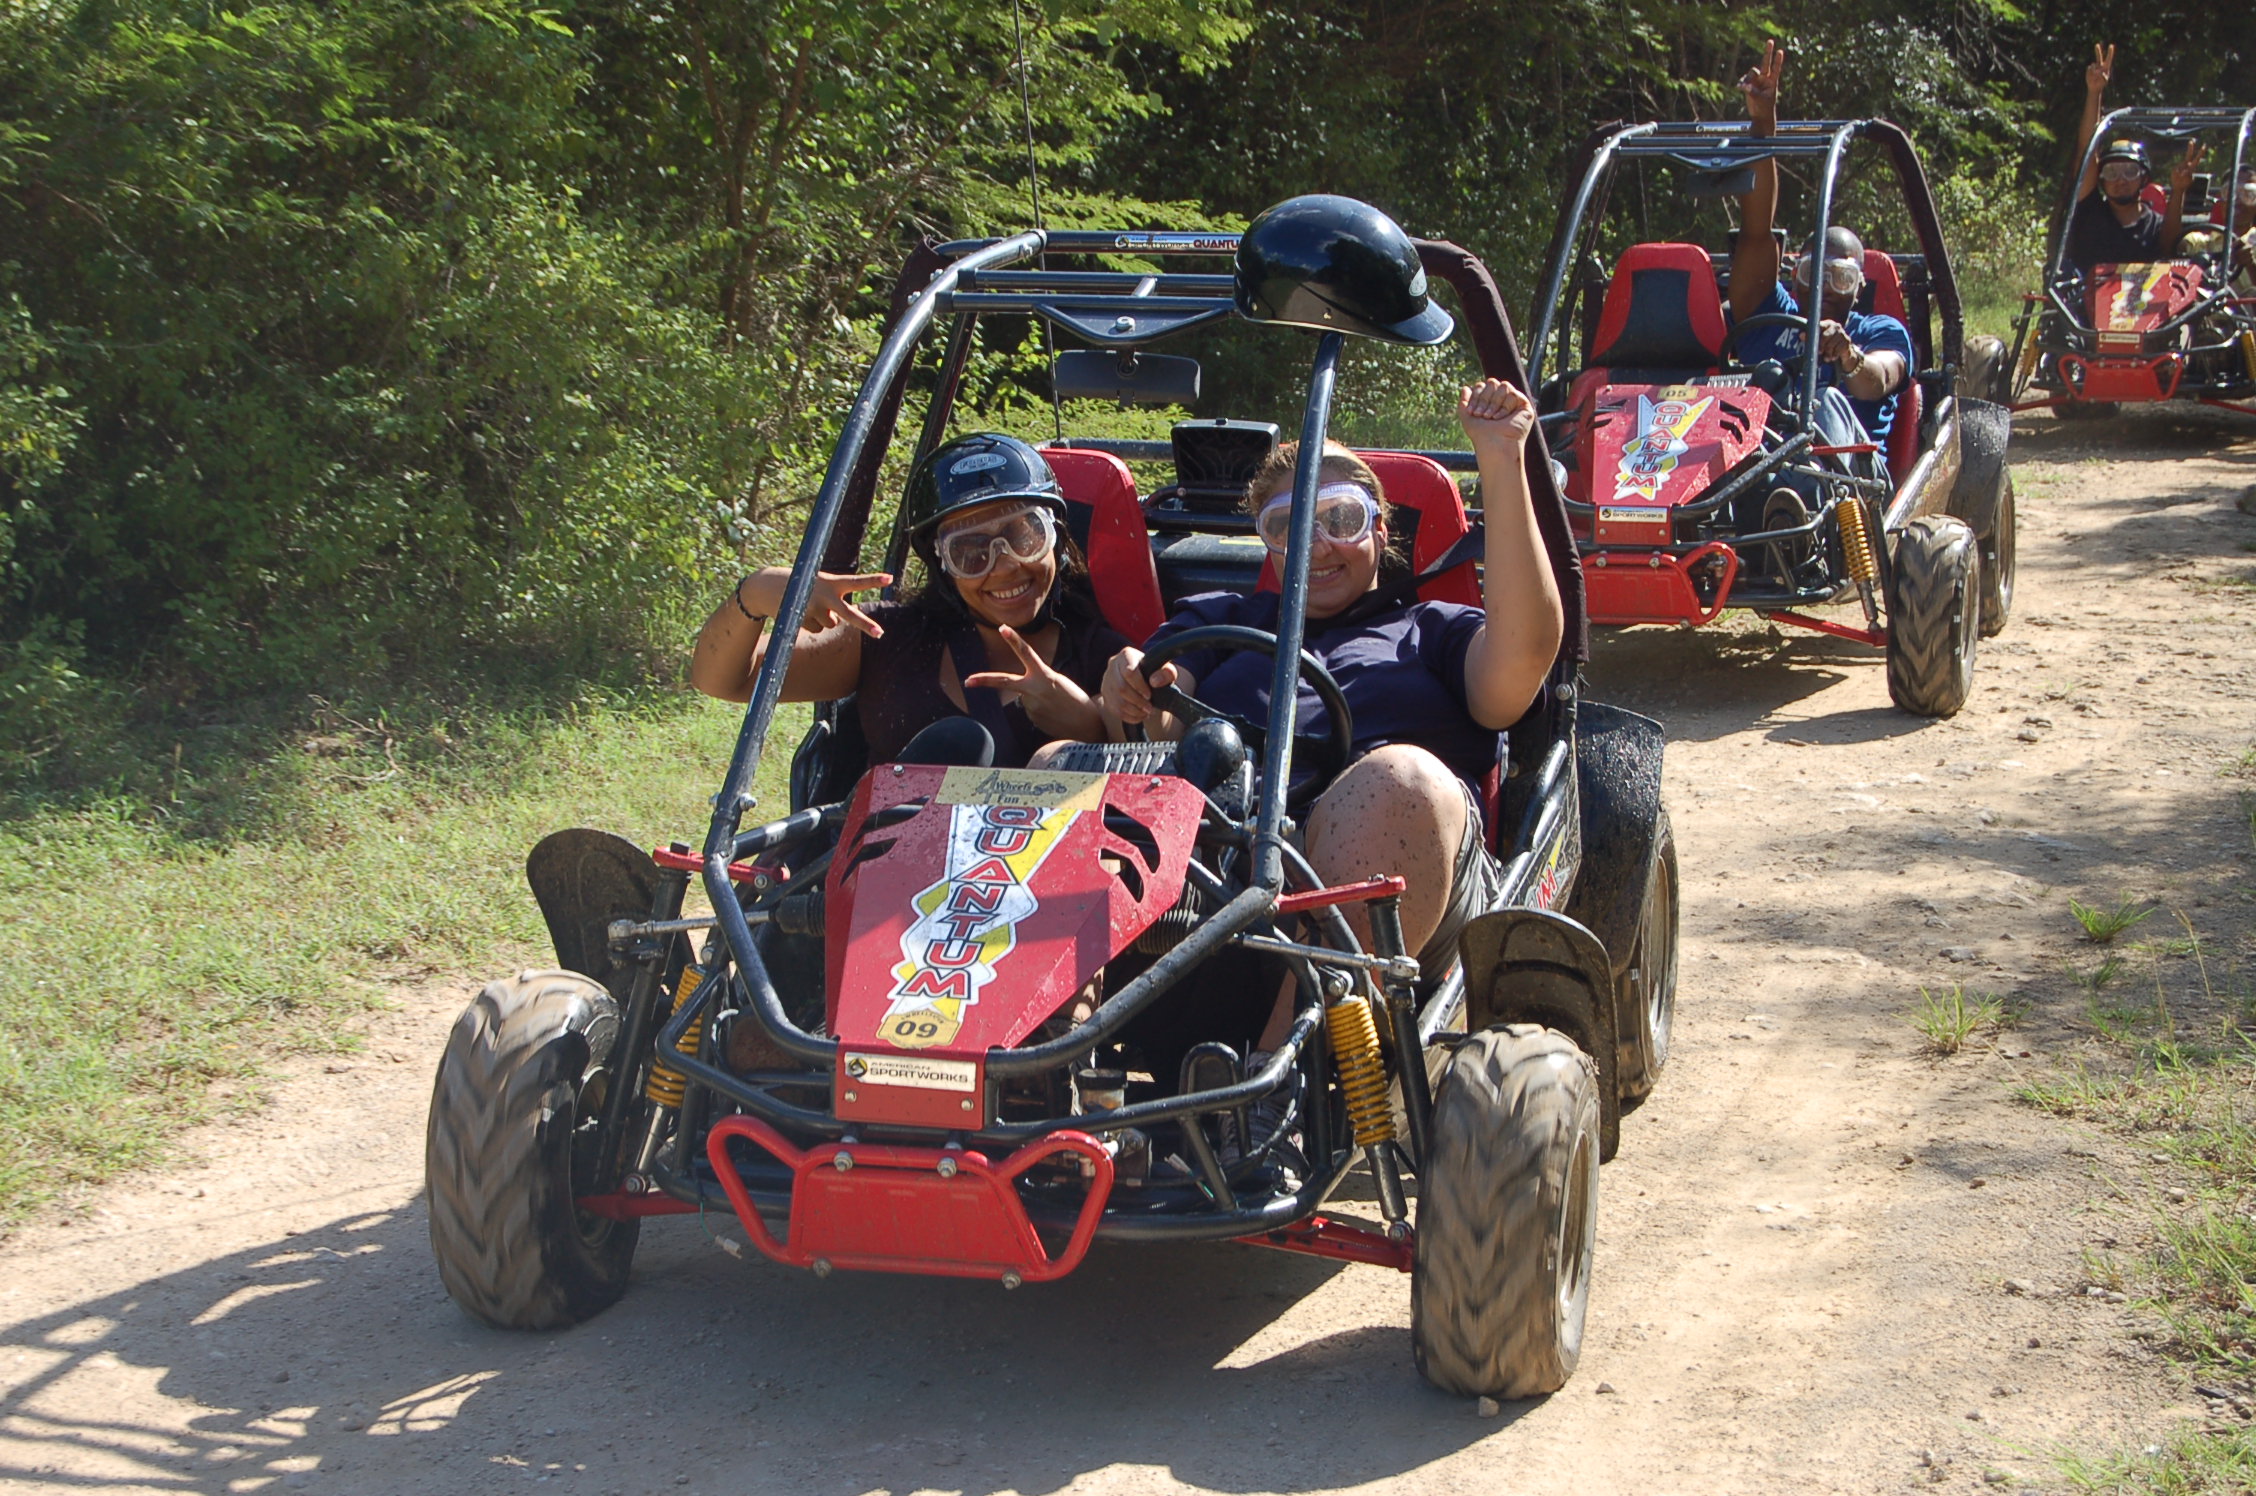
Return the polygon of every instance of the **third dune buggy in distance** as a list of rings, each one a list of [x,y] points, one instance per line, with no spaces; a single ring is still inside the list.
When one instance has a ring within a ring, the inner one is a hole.
[[[2015,501],[2007,462],[2008,412],[1958,391],[1964,354],[1960,302],[1932,196],[1910,139],[1895,124],[1872,120],[1785,121],[1760,138],[1743,122],[1648,123],[1602,127],[1585,142],[1534,299],[1530,356],[1544,432],[1568,472],[1565,495],[1583,560],[1592,624],[1707,624],[1729,607],[1884,648],[1891,699],[1914,714],[1948,717],[1965,704],[1979,638],[2000,632],[2009,618],[2015,570]],[[1904,254],[1867,248],[1859,309],[1893,316],[1908,326],[1915,356],[1886,443],[1829,443],[1810,416],[1820,395],[1817,359],[1740,363],[1737,350],[1743,335],[1778,326],[1801,328],[1803,349],[1818,348],[1819,299],[1792,314],[1766,313],[1730,326],[1724,309],[1731,257],[1688,241],[1703,202],[1749,192],[1757,163],[1773,157],[1808,181],[1814,243],[1839,223],[1845,164],[1865,146],[1917,246]],[[1810,606],[1860,603],[1861,624],[1809,614]]]
[[[2181,401],[2256,414],[2256,299],[2234,285],[2248,286],[2256,245],[2256,213],[2238,188],[2256,172],[2256,108],[2125,108],[2103,117],[2072,172],[2045,272],[2044,291],[2025,296],[2009,355],[1998,370],[1992,395],[2016,409],[2050,408],[2063,419],[2104,419],[2126,405]],[[2156,159],[2169,159],[2168,147],[2199,140],[2231,165],[2217,191],[2213,174],[2196,174],[2182,206],[2184,233],[2171,254],[2150,262],[2076,264],[2070,253],[2077,193],[2095,158],[2124,149],[2143,154],[2150,140],[2164,144]]]
[[[1582,699],[1583,626],[1576,549],[1539,439],[1526,454],[1539,528],[1566,607],[1565,639],[1533,708],[1497,740],[1485,815],[1503,886],[1439,971],[1404,952],[1393,870],[1325,887],[1287,833],[1315,790],[1343,767],[1351,730],[1337,684],[1302,646],[1320,454],[1347,336],[1436,343],[1452,333],[1426,278],[1447,284],[1480,368],[1528,388],[1501,297],[1479,261],[1345,198],[1298,198],[1238,234],[1079,230],[926,246],[905,267],[881,348],[842,424],[702,847],[646,849],[599,831],[556,832],[527,864],[563,969],[494,981],[460,1017],[440,1065],[427,1133],[432,1242],[446,1289],[469,1314],[496,1326],[543,1328],[584,1320],[622,1295],[644,1218],[700,1211],[734,1216],[759,1252],[786,1265],[1036,1282],[1072,1272],[1093,1244],[1237,1240],[1409,1272],[1416,1365],[1440,1388],[1518,1397],[1556,1390],[1576,1367],[1590,1285],[1600,1164],[1666,1064],[1677,962],[1677,880],[1656,723]],[[1259,338],[1275,359],[1306,360],[1289,544],[1268,580],[1238,497],[1276,428],[1204,418],[1159,444],[1078,436],[1046,447],[1107,615],[1133,641],[1148,637],[1173,595],[1218,585],[1281,587],[1279,628],[1182,643],[1255,651],[1274,660],[1268,721],[1198,720],[1177,743],[1080,744],[1055,768],[1008,770],[862,761],[849,714],[825,710],[794,758],[790,813],[748,824],[792,646],[818,568],[857,571],[879,476],[912,377],[932,393],[914,454],[944,438],[981,318],[1031,316],[1061,337],[1060,388],[1158,404],[1196,398],[1190,360],[1142,350],[1195,328]],[[1471,455],[1372,452],[1391,500],[1415,520],[1423,586],[1471,588],[1475,529],[1448,469]],[[1248,1034],[1212,1033],[1171,1065],[1155,1061],[1148,1026],[1291,977],[1287,1038],[1250,1071]],[[935,910],[965,913],[976,984],[920,969],[915,930]],[[782,1063],[741,1072],[725,1063],[734,1026],[754,1024]],[[1294,741],[1302,681],[1327,704],[1323,738]],[[1173,460],[1176,481],[1141,493],[1128,460]],[[1367,1222],[1326,1211],[1351,1176]],[[1373,914],[1367,949],[1338,910],[1357,900]],[[716,913],[683,916],[693,877]],[[1101,1002],[1075,1004],[1101,974]]]

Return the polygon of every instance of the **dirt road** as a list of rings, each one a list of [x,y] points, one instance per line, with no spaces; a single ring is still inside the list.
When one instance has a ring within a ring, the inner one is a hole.
[[[283,1078],[269,1113],[191,1139],[195,1164],[22,1229],[0,1252],[0,1484],[21,1490],[493,1492],[551,1482],[581,1492],[1045,1493],[1063,1491],[1869,1492],[1940,1483],[1971,1490],[1990,1469],[2045,1484],[2047,1449],[2140,1443],[2197,1409],[2138,1334],[2153,1323],[2135,1306],[2092,1296],[2086,1254],[2137,1248],[2168,1179],[2151,1156],[2012,1102],[2011,1087],[2094,1052],[2067,899],[2161,898],[2193,920],[2220,988],[2248,927],[2249,833],[2228,769],[2256,738],[2249,649],[2256,427],[2165,417],[2113,434],[2033,422],[2021,441],[2022,591],[2013,627],[1985,648],[1971,707],[1953,722],[1921,723],[1891,711],[1871,652],[1802,635],[1647,632],[1606,641],[1591,674],[1598,694],[1663,718],[1685,879],[1685,960],[1675,1064],[1604,1175],[1595,1314],[1579,1374],[1562,1394],[1487,1418],[1422,1386],[1410,1368],[1404,1279],[1238,1247],[1099,1252],[1078,1276],[1043,1289],[792,1273],[725,1255],[694,1219],[653,1224],[627,1301],[585,1328],[550,1336],[498,1335],[470,1325],[439,1293],[418,1198],[423,1103],[444,1030],[469,988],[406,991],[350,1065],[311,1063]],[[1961,984],[2030,1004],[2023,1027],[1946,1061],[1923,1056],[1906,1018],[1919,990]],[[2186,1028],[2204,1021],[2189,960],[2158,955],[2124,981],[2163,984]]]

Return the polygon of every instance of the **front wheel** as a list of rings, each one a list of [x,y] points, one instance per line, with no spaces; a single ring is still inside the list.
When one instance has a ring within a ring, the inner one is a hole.
[[[1535,1025],[1513,1023],[1472,1035],[1457,1048],[1436,1099],[1428,1157],[1421,1173],[1412,1293],[1414,1359],[1422,1376],[1446,1392],[1513,1399],[1548,1394],[1562,1386],[1577,1365],[1587,1311],[1595,1238],[1600,1147],[1597,1079],[1591,1060],[1564,1034]]]
[[[439,1067],[427,1127],[426,1174],[433,1250],[444,1287],[466,1313],[496,1328],[543,1329],[578,1323],[614,1303],[625,1290],[640,1224],[584,1215],[574,1201],[589,1188],[596,1128],[620,1025],[616,1003],[602,985],[575,973],[541,970],[494,981],[457,1018]]]
[[[1896,545],[1888,596],[1887,682],[1891,698],[1902,710],[1926,717],[1948,717],[1960,710],[1970,692],[1981,610],[1978,545],[1972,530],[1958,518],[1931,514],[1910,521]]]
[[[1678,895],[1678,862],[1670,819],[1665,809],[1659,813],[1654,852],[1626,974],[1630,1002],[1624,1006],[1634,1015],[1634,1025],[1621,1066],[1623,1110],[1630,1110],[1650,1095],[1669,1059],[1677,978],[1679,933]]]
[[[2015,492],[2009,472],[2001,477],[2001,490],[1990,534],[1981,540],[1979,558],[1981,606],[1980,633],[1984,638],[1999,635],[2009,621],[2015,584],[2017,540]]]

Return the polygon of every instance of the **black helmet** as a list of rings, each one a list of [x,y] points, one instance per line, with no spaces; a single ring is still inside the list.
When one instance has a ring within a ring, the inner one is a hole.
[[[1340,195],[1305,195],[1277,204],[1257,217],[1241,237],[1235,261],[1236,309],[1249,320],[1355,333],[1401,343],[1430,346],[1447,338],[1453,329],[1452,317],[1429,299],[1425,274],[1413,244],[1396,223],[1372,206]]]
[[[1039,503],[1061,516],[1066,512],[1062,490],[1049,464],[1033,446],[1008,434],[980,433],[950,441],[933,451],[911,475],[905,497],[909,534],[922,549],[928,547],[939,523],[951,513],[1003,499],[1018,498]]]
[[[2152,171],[2150,158],[2145,143],[2134,139],[2123,138],[2110,141],[2103,150],[2099,159],[2101,165],[2117,161],[2124,161],[2134,163],[2150,176]]]

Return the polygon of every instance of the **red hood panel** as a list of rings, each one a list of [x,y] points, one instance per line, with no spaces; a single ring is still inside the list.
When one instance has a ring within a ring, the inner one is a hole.
[[[1107,962],[1176,902],[1203,801],[1195,787],[1171,776],[1112,776],[1041,771],[882,766],[865,777],[852,804],[827,889],[828,1024],[845,1052],[960,1061],[981,1060],[990,1047],[1015,1045],[1067,1004]],[[925,802],[912,820],[863,835],[864,822],[873,811],[912,801]],[[1125,835],[1107,823],[1107,813],[1143,828]]]
[[[1713,375],[1668,385],[1612,383],[1592,379],[1582,390],[1576,431],[1577,469],[1570,484],[1570,496],[1598,507],[1594,538],[1601,544],[1666,544],[1671,538],[1669,510],[1698,497],[1760,444],[1772,402],[1768,393],[1747,386],[1745,375]]]
[[[2182,262],[2157,262],[2145,264],[2098,265],[2093,268],[2089,305],[2092,327],[2103,333],[2146,333],[2186,311],[2194,302],[2204,281],[2200,265]]]

